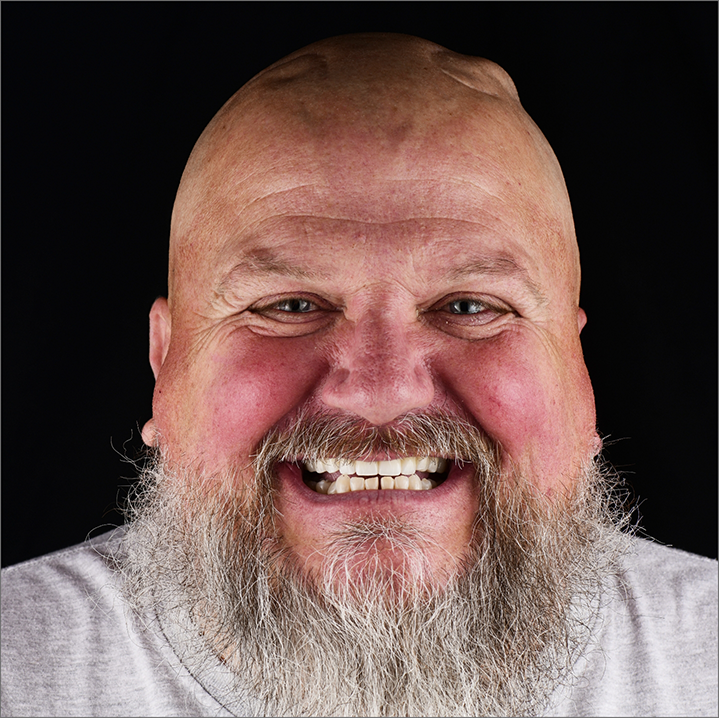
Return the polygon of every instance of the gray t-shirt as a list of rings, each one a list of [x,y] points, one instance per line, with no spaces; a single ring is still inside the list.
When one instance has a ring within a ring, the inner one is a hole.
[[[164,627],[150,621],[144,631],[134,619],[130,621],[118,590],[118,578],[105,557],[115,551],[122,535],[122,528],[86,543],[2,570],[2,640],[1,711],[3,716],[221,716],[249,714],[257,710],[250,698],[236,694],[230,706],[225,689],[231,680],[219,660],[213,670],[201,672],[182,662],[172,647],[177,638],[167,620]],[[548,715],[604,716],[717,715],[717,562],[634,538],[631,553],[598,622],[596,645],[573,666],[576,681],[555,693]]]

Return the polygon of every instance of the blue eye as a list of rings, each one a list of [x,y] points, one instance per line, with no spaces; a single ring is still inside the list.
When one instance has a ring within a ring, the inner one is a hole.
[[[290,298],[277,302],[275,308],[280,311],[290,313],[307,313],[313,311],[316,305],[306,299],[296,298]]]
[[[476,300],[468,299],[459,299],[451,302],[447,305],[449,312],[453,314],[464,315],[469,315],[478,314],[485,310],[486,306],[482,303]]]

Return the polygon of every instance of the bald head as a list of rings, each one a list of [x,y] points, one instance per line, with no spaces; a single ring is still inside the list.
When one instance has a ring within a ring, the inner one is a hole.
[[[223,106],[199,138],[184,172],[173,213],[170,260],[170,300],[182,290],[183,265],[190,263],[196,274],[198,257],[204,255],[228,232],[240,231],[231,219],[244,214],[245,224],[253,222],[252,205],[269,194],[279,195],[303,182],[327,191],[327,212],[333,216],[372,222],[393,221],[407,215],[405,198],[391,191],[392,201],[370,208],[360,200],[369,182],[447,179],[441,206],[448,216],[460,216],[466,209],[459,197],[452,197],[451,184],[473,183],[501,198],[521,223],[533,226],[528,239],[556,258],[553,271],[576,306],[579,288],[579,264],[570,206],[561,171],[550,146],[520,104],[516,88],[507,73],[489,60],[457,54],[433,43],[412,36],[374,33],[329,38],[295,52],[255,76]],[[417,214],[423,211],[422,187],[412,200]],[[343,189],[344,201],[330,195],[332,187]]]

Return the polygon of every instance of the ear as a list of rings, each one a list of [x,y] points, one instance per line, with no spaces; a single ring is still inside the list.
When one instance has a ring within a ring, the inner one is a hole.
[[[587,316],[583,309],[578,308],[578,328],[580,333],[586,324],[587,320]]]
[[[156,381],[168,351],[171,337],[171,316],[168,304],[167,299],[163,297],[159,297],[155,301],[152,306],[150,313],[150,344],[149,357],[151,365]]]
[[[153,304],[150,313],[150,347],[149,354],[150,362],[156,381],[169,348],[171,332],[171,316],[167,300],[163,297],[159,297]],[[149,446],[157,446],[158,437],[154,417],[147,421],[142,430],[141,435],[145,444]]]

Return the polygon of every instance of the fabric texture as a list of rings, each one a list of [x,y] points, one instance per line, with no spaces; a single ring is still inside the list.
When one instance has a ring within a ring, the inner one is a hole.
[[[235,694],[232,706],[227,702],[225,689],[231,679],[220,662],[204,674],[178,659],[178,632],[173,632],[170,621],[148,621],[146,627],[126,612],[109,557],[118,549],[124,529],[118,529],[83,544],[2,570],[2,651],[1,712],[3,716],[220,716],[253,714],[257,709],[249,697]],[[633,550],[599,617],[594,643],[575,665],[572,684],[556,690],[548,715],[602,716],[717,715],[717,562],[639,539],[632,539]]]

